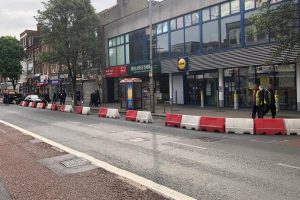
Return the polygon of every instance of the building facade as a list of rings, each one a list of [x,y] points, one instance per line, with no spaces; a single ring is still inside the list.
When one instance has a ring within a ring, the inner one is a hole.
[[[163,101],[168,100],[178,104],[197,104],[203,106],[224,107],[233,107],[236,98],[240,107],[252,107],[252,90],[254,84],[259,84],[265,88],[271,83],[279,97],[280,109],[293,110],[300,110],[300,63],[297,63],[295,52],[289,52],[288,56],[289,64],[282,64],[282,60],[287,58],[283,56],[275,59],[272,65],[266,65],[266,61],[270,59],[272,51],[277,47],[272,34],[256,34],[254,25],[250,22],[249,18],[257,13],[261,1],[253,0],[205,0],[201,1],[195,0],[184,1],[180,0],[167,0],[160,2],[154,2],[152,9],[153,15],[153,54],[155,88],[156,98]],[[104,88],[105,100],[109,102],[118,101],[120,92],[118,88],[119,82],[122,77],[137,77],[142,79],[146,98],[149,90],[149,39],[150,35],[149,24],[148,0],[119,0],[116,6],[99,13],[104,33],[103,49],[105,50],[103,57],[106,62],[106,68],[103,73],[104,77]],[[275,6],[282,1],[272,0],[271,3]]]

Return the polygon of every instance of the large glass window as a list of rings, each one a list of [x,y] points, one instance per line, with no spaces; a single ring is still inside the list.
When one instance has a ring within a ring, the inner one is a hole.
[[[256,13],[257,13],[257,11],[253,11],[251,12],[247,12],[245,15],[245,41],[246,45],[250,45],[255,44],[268,42],[268,34],[261,34],[257,33],[256,27],[250,22],[249,18]]]
[[[211,20],[219,18],[219,5],[217,5],[212,7],[211,8],[210,14],[211,16]]]
[[[138,41],[130,42],[130,59],[131,63],[141,62],[144,61],[145,55],[144,56],[145,52],[144,45],[144,41],[140,40],[136,40]]]
[[[109,51],[109,60],[110,66],[116,66],[117,61],[116,60],[117,51],[116,48],[110,48]]]
[[[192,24],[198,24],[199,22],[199,13],[197,12],[195,13],[193,13],[192,16]]]
[[[130,55],[129,57],[130,51],[129,44],[126,44],[126,52],[125,50],[126,54],[126,64],[130,64]]]
[[[183,28],[184,24],[183,23],[183,17],[178,17],[177,20],[177,29]]]
[[[221,4],[221,17],[224,17],[230,15],[230,2],[226,2],[226,3]]]
[[[184,17],[185,23],[186,28],[187,26],[191,26],[192,23],[191,18],[191,14],[189,14]]]
[[[231,1],[231,14],[237,13],[240,12],[240,0],[235,0]]]
[[[176,22],[177,24],[176,19],[172,19],[170,22],[171,31],[172,30],[176,30],[177,29],[177,25]]]
[[[168,57],[169,51],[169,47],[168,34],[164,34],[157,36],[157,45],[156,50],[158,58],[164,58]]]
[[[221,47],[223,48],[227,48],[236,47],[240,45],[240,15],[234,15],[236,16],[227,17],[222,19],[221,22]]]
[[[210,19],[210,9],[208,8],[203,10],[202,11],[202,17],[203,21],[209,21]]]
[[[206,52],[212,51],[218,49],[219,47],[219,34],[218,21],[212,21],[203,24],[203,50]]]
[[[117,65],[121,65],[125,64],[125,58],[124,45],[120,45],[122,46],[118,46],[117,49]]]
[[[255,7],[255,0],[245,0],[245,10],[254,9]]]
[[[178,30],[171,33],[171,52],[172,56],[179,56],[183,55],[184,51],[184,34],[183,30]]]
[[[200,45],[200,41],[199,26],[194,26],[185,29],[185,53],[190,54],[194,54],[199,52]]]

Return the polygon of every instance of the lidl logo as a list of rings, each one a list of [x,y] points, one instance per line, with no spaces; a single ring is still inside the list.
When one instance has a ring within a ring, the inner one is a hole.
[[[187,71],[188,69],[188,58],[186,57],[184,58],[179,58],[178,61],[178,71]]]

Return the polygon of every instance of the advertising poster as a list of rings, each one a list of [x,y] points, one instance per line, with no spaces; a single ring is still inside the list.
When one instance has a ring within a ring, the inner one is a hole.
[[[127,88],[127,109],[134,109],[133,106],[133,85],[132,83],[128,83]]]

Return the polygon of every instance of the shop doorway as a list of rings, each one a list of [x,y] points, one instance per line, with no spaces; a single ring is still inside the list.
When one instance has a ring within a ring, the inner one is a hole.
[[[186,104],[201,105],[201,98],[203,98],[204,106],[215,106],[217,105],[218,93],[218,72],[201,72],[203,73],[199,73],[192,75],[188,75],[186,78],[186,101],[185,99]]]

